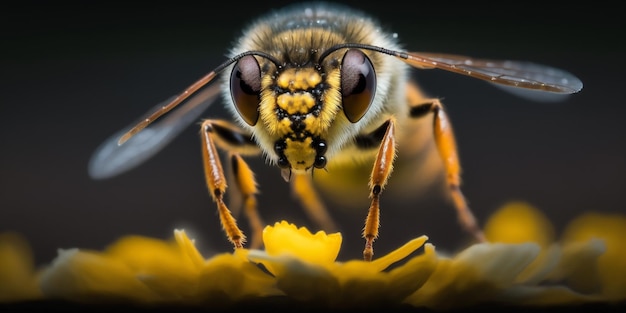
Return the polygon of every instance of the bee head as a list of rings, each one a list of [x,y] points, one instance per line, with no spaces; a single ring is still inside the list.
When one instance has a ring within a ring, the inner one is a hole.
[[[324,169],[327,162],[327,143],[325,139],[328,130],[339,113],[352,124],[358,122],[367,111],[374,97],[376,86],[376,77],[372,63],[360,49],[347,49],[340,61],[330,60],[327,65],[322,66],[323,59],[331,53],[324,53],[317,61],[304,64],[286,64],[270,59],[274,64],[274,71],[264,74],[256,58],[250,54],[241,58],[233,68],[230,81],[231,95],[237,111],[244,121],[250,126],[263,128],[273,139],[273,151],[276,157],[276,164],[283,169],[299,171],[306,171],[313,168]],[[260,119],[262,125],[256,126]]]

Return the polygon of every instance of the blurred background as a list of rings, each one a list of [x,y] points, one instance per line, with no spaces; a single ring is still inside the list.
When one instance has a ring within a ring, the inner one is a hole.
[[[159,238],[172,238],[174,228],[184,228],[194,237],[202,252],[230,251],[204,181],[197,124],[193,124],[160,153],[132,171],[107,180],[91,180],[86,166],[95,149],[112,134],[129,125],[158,103],[174,95],[218,65],[244,27],[261,14],[284,5],[288,1],[226,3],[234,7],[195,6],[183,3],[114,5],[109,2],[44,3],[24,1],[0,12],[0,231],[20,232],[31,244],[37,264],[50,263],[59,248],[102,249],[123,235],[135,234]],[[562,68],[578,76],[584,82],[584,90],[559,103],[538,103],[514,96],[481,81],[436,70],[414,72],[415,78],[431,96],[443,98],[455,128],[464,172],[463,189],[480,223],[507,201],[522,200],[537,206],[552,220],[558,233],[575,216],[589,211],[626,213],[623,199],[626,171],[626,108],[623,96],[626,70],[623,19],[595,18],[613,8],[570,5],[551,10],[539,5],[519,3],[519,7],[469,6],[432,1],[408,9],[403,1],[366,2],[341,1],[373,15],[410,50],[461,54],[484,58],[526,60]],[[424,192],[431,197],[415,197],[399,200],[383,192],[380,239],[374,244],[378,257],[410,239],[426,233],[437,248],[455,250],[469,240],[457,225],[455,213],[447,198],[439,192]],[[260,159],[248,159],[260,185],[259,211],[268,224],[284,219],[317,231],[293,199],[277,168],[271,168]],[[330,209],[342,228],[344,238],[341,258],[360,258],[363,245],[360,235],[368,206],[351,211],[339,209],[331,200]],[[219,103],[207,110],[205,117],[226,117]],[[246,220],[240,217],[240,226],[248,232]]]

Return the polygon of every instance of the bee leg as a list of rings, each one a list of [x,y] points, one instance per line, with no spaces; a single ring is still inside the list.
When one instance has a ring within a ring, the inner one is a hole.
[[[250,249],[256,249],[262,247],[262,233],[264,224],[257,210],[257,200],[255,196],[258,192],[257,188],[257,184],[254,178],[254,174],[247,164],[239,154],[231,154],[230,158],[231,164],[231,170],[236,182],[238,194],[243,201],[244,211],[249,222],[252,233],[252,239],[250,243]]]
[[[233,126],[223,121],[213,120],[204,120],[201,127],[202,147],[202,155],[206,181],[209,192],[217,206],[221,224],[229,241],[233,244],[235,248],[242,248],[246,238],[238,226],[235,219],[224,202],[224,196],[227,186],[226,179],[216,146],[216,143],[227,150],[233,151],[252,152],[249,146],[255,146],[250,142],[248,137],[243,134]],[[230,160],[237,163],[231,163],[232,166],[237,168],[235,176],[243,194],[250,196],[246,201],[246,211],[249,216],[257,216],[256,211],[256,201],[253,196],[256,191],[255,183],[252,173],[246,163],[237,156]],[[256,219],[255,223],[260,223],[260,219]]]
[[[379,215],[380,211],[379,202],[380,195],[386,184],[393,167],[393,163],[396,155],[395,128],[395,121],[392,117],[388,122],[387,128],[384,136],[379,148],[369,181],[370,194],[371,202],[362,235],[366,241],[363,256],[365,261],[371,261],[373,256],[373,242],[378,237],[379,223]]]
[[[409,84],[408,94],[409,98],[409,103],[413,103],[410,112],[411,117],[416,118],[423,116],[430,113],[434,113],[434,138],[446,172],[446,179],[453,202],[456,209],[459,222],[464,229],[480,242],[485,242],[486,239],[465,199],[460,187],[461,181],[460,175],[461,169],[453,130],[448,117],[441,103],[438,99],[424,99],[416,86]]]
[[[322,202],[313,185],[311,176],[303,174],[295,174],[293,178],[290,180],[291,184],[292,193],[301,203],[309,217],[314,222],[320,227],[327,232],[336,232],[338,229],[336,225]]]

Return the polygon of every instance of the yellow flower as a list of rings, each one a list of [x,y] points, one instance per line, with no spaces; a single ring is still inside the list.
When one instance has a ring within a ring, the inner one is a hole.
[[[389,309],[407,306],[444,310],[493,303],[520,305],[568,305],[593,301],[620,301],[626,299],[626,270],[622,262],[625,258],[626,217],[595,214],[584,215],[570,223],[560,241],[556,241],[552,225],[540,211],[526,203],[516,202],[499,209],[486,223],[485,232],[490,242],[471,245],[454,254],[438,253],[425,236],[413,239],[390,253],[370,262],[359,260],[337,261],[342,242],[341,233],[312,232],[284,221],[265,227],[263,234],[264,250],[239,249],[205,258],[183,230],[175,230],[173,239],[168,241],[140,236],[122,237],[101,252],[76,248],[59,250],[59,255],[47,266],[37,271],[33,270],[32,259],[27,243],[14,234],[0,236],[0,302],[40,299],[63,299],[86,303],[116,302],[150,305],[169,304],[215,308],[246,303],[270,304],[277,299],[321,309]]]
[[[263,235],[266,251],[250,251],[249,258],[264,265],[276,278],[278,287],[288,296],[299,301],[323,307],[347,307],[354,308],[361,307],[368,308],[387,304],[398,305],[410,294],[421,287],[431,274],[437,263],[433,246],[429,244],[425,245],[423,254],[414,257],[398,267],[388,270],[390,266],[404,259],[424,245],[428,237],[424,236],[411,241],[385,256],[370,262],[358,260],[351,260],[345,263],[336,261],[341,241],[340,233],[327,235],[323,232],[311,233],[305,228],[299,228],[284,221],[265,228]]]

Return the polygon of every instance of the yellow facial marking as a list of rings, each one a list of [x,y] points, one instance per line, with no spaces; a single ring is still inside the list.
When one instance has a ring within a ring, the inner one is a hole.
[[[276,81],[277,84],[280,88],[287,89],[290,87],[292,81],[292,77],[289,75],[285,75],[283,74],[278,77]]]
[[[300,89],[305,89],[312,88],[318,85],[322,80],[322,79],[318,72],[311,69],[304,70],[300,70],[296,71],[294,87]]]
[[[287,69],[278,76],[276,80],[277,85],[281,88],[286,89],[292,92],[306,90],[314,87],[319,84],[322,80],[321,76],[315,69],[311,68],[291,68]]]
[[[313,141],[311,137],[307,137],[302,141],[295,141],[288,138],[285,142],[286,144],[286,148],[284,154],[290,162],[293,169],[300,170],[304,170],[312,166],[315,160],[316,153],[312,146]]]
[[[282,118],[278,123],[276,128],[276,132],[280,135],[283,136],[291,132],[292,132],[291,127],[291,121],[287,118]]]
[[[304,120],[305,127],[310,133],[314,134],[318,134],[321,132],[322,128],[321,120],[318,118],[312,115],[308,115]]]
[[[309,112],[311,108],[315,105],[315,100],[311,94],[304,92],[300,92],[293,94],[286,93],[278,96],[276,102],[279,107],[285,110],[288,114],[292,115],[297,113],[301,114],[305,114]]]

